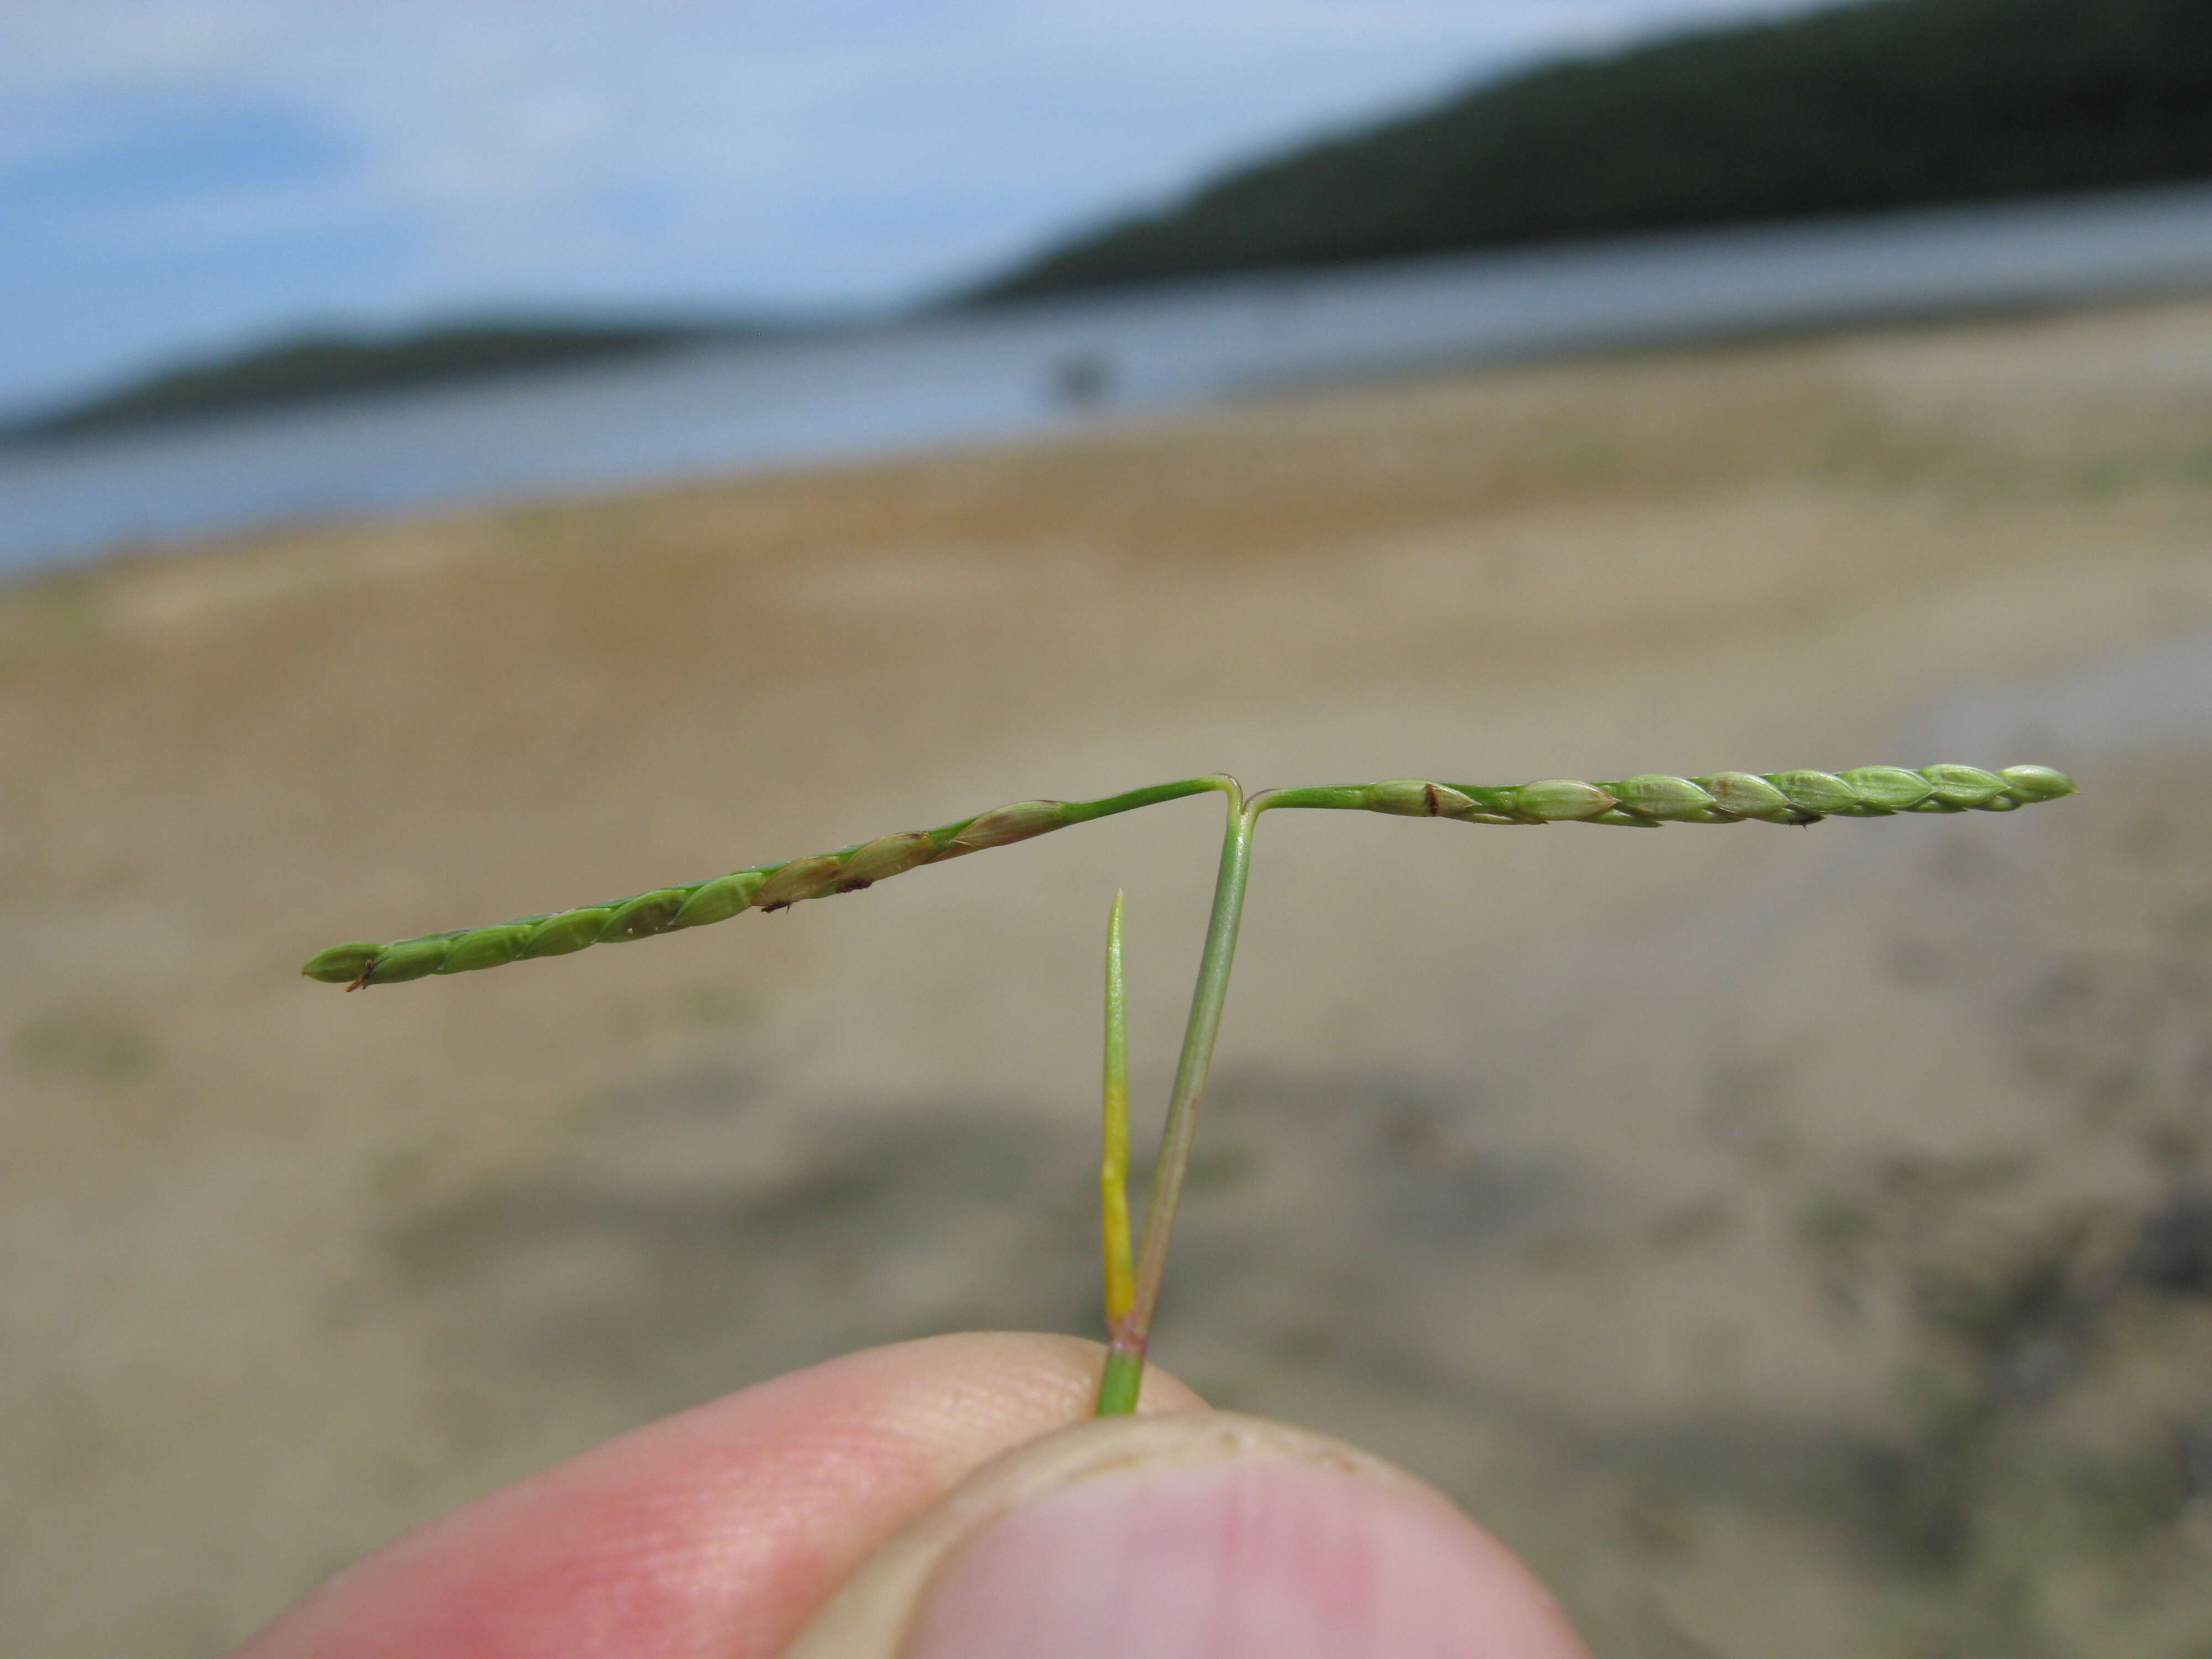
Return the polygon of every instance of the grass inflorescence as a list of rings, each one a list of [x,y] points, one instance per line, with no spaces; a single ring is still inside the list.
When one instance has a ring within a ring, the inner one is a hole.
[[[726,920],[750,908],[771,913],[805,901],[865,890],[878,881],[926,866],[1136,808],[1222,787],[1226,780],[1208,775],[1086,802],[1034,800],[1014,803],[933,830],[897,833],[841,848],[597,903],[386,943],[349,942],[323,950],[301,969],[307,977],[356,989],[573,953],[593,945],[629,942]],[[1557,778],[1501,787],[1414,780],[1269,791],[1251,798],[1255,809],[1292,807],[1349,809],[1482,823],[1530,825],[1567,821],[1649,828],[1668,823],[1813,824],[1829,816],[1878,817],[1905,811],[2006,811],[2073,793],[2071,781],[2042,766],[2015,766],[1996,773],[1955,764],[1912,769],[1876,765],[1836,774],[1802,769],[1765,775],[1725,772],[1692,779],[1651,773],[1603,784]]]
[[[1271,808],[1353,810],[1502,826],[1577,823],[1641,828],[1755,822],[1806,827],[1828,817],[2010,811],[2075,793],[2070,778],[2045,767],[2021,764],[1995,772],[1954,763],[1911,769],[1876,764],[1845,771],[1722,772],[1693,778],[1650,773],[1603,783],[1559,778],[1499,787],[1404,779],[1362,785],[1301,787],[1247,794],[1225,774],[1186,779],[1086,802],[1024,800],[930,830],[907,832],[614,902],[386,944],[352,943],[330,947],[305,964],[306,975],[354,989],[576,951],[593,944],[625,942],[864,888],[914,868],[1150,805],[1213,791],[1227,798],[1227,821],[1209,923],[1141,1232],[1132,1255],[1125,1189],[1127,1163],[1127,1038],[1119,894],[1108,927],[1102,1233],[1109,1346],[1096,1406],[1101,1416],[1134,1411],[1155,1306],[1236,950],[1255,823]]]

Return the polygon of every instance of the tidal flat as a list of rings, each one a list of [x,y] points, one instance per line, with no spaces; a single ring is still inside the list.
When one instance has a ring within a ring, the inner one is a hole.
[[[1209,769],[1267,784],[2039,761],[2074,773],[2082,796],[2027,814],[1619,833],[1285,813],[1261,830],[1244,937],[1154,1356],[1215,1401],[1356,1439],[1441,1484],[1546,1575],[1601,1654],[1819,1659],[2212,1656],[2212,301],[1789,339],[1349,386],[986,451],[277,535],[16,583],[0,605],[0,1623],[27,1654],[201,1659],[397,1531],[649,1418],[850,1347],[967,1327],[1095,1329],[1092,1197],[1101,934],[1113,890],[1126,888],[1139,1138],[1155,1131],[1203,924],[1218,824],[1200,799],[921,871],[872,890],[573,958],[345,994],[296,976],[311,951],[595,901],[1042,796],[1082,798]]]

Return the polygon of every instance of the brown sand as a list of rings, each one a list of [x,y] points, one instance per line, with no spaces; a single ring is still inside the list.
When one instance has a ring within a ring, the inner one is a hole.
[[[914,875],[861,896],[579,957],[346,997],[294,975],[311,950],[597,899],[1042,794],[1080,797],[1220,767],[1257,783],[2039,759],[2078,771],[2084,798],[2021,815],[1769,829],[1503,831],[1336,814],[1269,820],[1158,1355],[1217,1401],[1352,1437],[1443,1482],[1549,1575],[1603,1654],[1677,1656],[2212,1655],[2212,1053],[2197,1029],[2212,963],[2212,305],[2181,306],[1633,359],[1347,390],[1012,449],[403,524],[313,531],[21,586],[0,597],[0,1646],[90,1659],[208,1656],[394,1531],[645,1418],[848,1346],[969,1325],[1092,1326],[1089,1190],[1099,936],[1113,887],[1127,887],[1139,1099],[1161,1098],[1211,878],[1216,809],[1194,801]]]

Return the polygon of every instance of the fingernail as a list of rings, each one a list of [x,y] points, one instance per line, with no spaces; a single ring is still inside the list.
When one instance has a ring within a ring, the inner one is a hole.
[[[984,1528],[939,1571],[911,1627],[904,1659],[1428,1659],[1480,1654],[1486,1659],[1549,1659],[1560,1653],[1563,1626],[1512,1558],[1440,1500],[1410,1486],[1397,1490],[1334,1468],[1288,1462],[1231,1462],[1099,1474],[1036,1500]]]

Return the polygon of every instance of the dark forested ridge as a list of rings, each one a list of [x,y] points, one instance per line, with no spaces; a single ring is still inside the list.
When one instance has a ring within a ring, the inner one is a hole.
[[[1055,250],[969,296],[1001,299],[1234,270],[1304,266],[1775,219],[1988,200],[2212,177],[2212,0],[1872,0],[1782,21],[1685,34],[1603,58],[1561,62],[1479,88],[1437,107],[1232,173],[1168,211],[1112,226]]]
[[[231,357],[181,365],[69,409],[15,425],[6,435],[25,438],[60,438],[213,414],[244,411],[571,362],[642,354],[706,338],[763,331],[704,325],[545,322],[448,325],[390,337],[319,335],[301,337]]]

